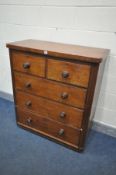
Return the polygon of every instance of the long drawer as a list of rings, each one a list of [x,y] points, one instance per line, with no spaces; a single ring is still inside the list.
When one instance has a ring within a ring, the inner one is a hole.
[[[83,117],[83,110],[78,109],[78,108],[67,106],[67,105],[56,102],[51,101],[41,97],[37,97],[33,95],[28,94],[23,92],[17,91],[16,94],[16,105],[22,109],[27,110],[50,119],[61,122],[62,123],[69,125],[69,126],[81,128],[82,121]]]
[[[66,85],[61,83],[59,83],[45,79],[40,78],[36,78],[36,77],[23,74],[15,72],[14,74],[15,82],[15,88],[19,90],[20,90],[36,95],[48,98],[49,99],[57,101],[62,103],[71,105],[72,106],[80,108],[84,108],[86,95],[87,90],[83,88],[75,87],[70,85]]]
[[[79,130],[69,127],[66,126],[66,125],[53,121],[50,120],[46,118],[41,117],[25,111],[23,111],[18,108],[17,109],[17,120],[18,124],[22,125],[23,127],[28,128],[37,132],[45,135],[55,139],[61,140],[62,142],[71,144],[75,146],[77,146],[78,145],[80,132]]]

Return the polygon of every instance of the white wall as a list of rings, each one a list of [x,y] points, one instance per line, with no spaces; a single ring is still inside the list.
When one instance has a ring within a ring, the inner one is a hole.
[[[111,49],[110,57],[107,62],[99,100],[94,120],[104,123],[113,127],[116,127],[116,0],[52,0],[0,0],[0,91],[3,91],[12,94],[12,90],[11,81],[9,59],[8,55],[8,51],[5,47],[6,42],[32,38],[35,39],[46,40],[60,42],[77,44],[96,47],[106,48]]]

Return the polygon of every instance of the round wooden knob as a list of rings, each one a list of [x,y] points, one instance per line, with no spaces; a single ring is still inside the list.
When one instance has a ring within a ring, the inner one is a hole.
[[[26,104],[27,108],[28,107],[32,105],[31,101],[27,101]]]
[[[63,71],[62,74],[63,79],[64,78],[68,78],[69,76],[69,72],[67,71]]]
[[[67,99],[68,98],[68,94],[69,93],[65,92],[61,94],[61,98],[63,99]]]
[[[29,124],[33,121],[31,120],[33,119],[29,118],[25,121]]]
[[[66,117],[66,113],[65,112],[61,112],[60,114],[60,118],[65,118]]]
[[[58,134],[61,136],[64,134],[64,129],[60,129]]]
[[[31,87],[31,83],[27,82],[25,85],[26,88],[30,88]]]
[[[23,68],[25,69],[29,69],[30,68],[30,64],[31,63],[27,62],[23,64]]]

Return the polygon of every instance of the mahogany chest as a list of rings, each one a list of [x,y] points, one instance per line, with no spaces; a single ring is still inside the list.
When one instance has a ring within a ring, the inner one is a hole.
[[[31,131],[33,131],[39,134],[71,148],[78,151],[82,151],[84,148],[85,139],[87,134],[88,129],[91,125],[92,118],[93,118],[98,97],[105,63],[109,50],[105,49],[93,48],[88,47],[65,44],[34,40],[25,40],[23,41],[8,43],[7,46],[9,48],[11,68],[12,76],[14,99],[15,103],[16,115],[17,124],[22,127]]]

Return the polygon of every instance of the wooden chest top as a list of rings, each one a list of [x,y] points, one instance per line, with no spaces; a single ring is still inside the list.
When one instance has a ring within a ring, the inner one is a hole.
[[[69,44],[58,43],[45,41],[42,41],[30,39],[29,40],[25,40],[16,42],[14,42],[7,44],[7,47],[18,50],[34,52],[37,53],[51,56],[58,57],[66,58],[70,60],[78,60],[86,62],[100,63],[102,59],[105,59],[109,51],[108,49],[95,48],[91,47],[82,46]]]

